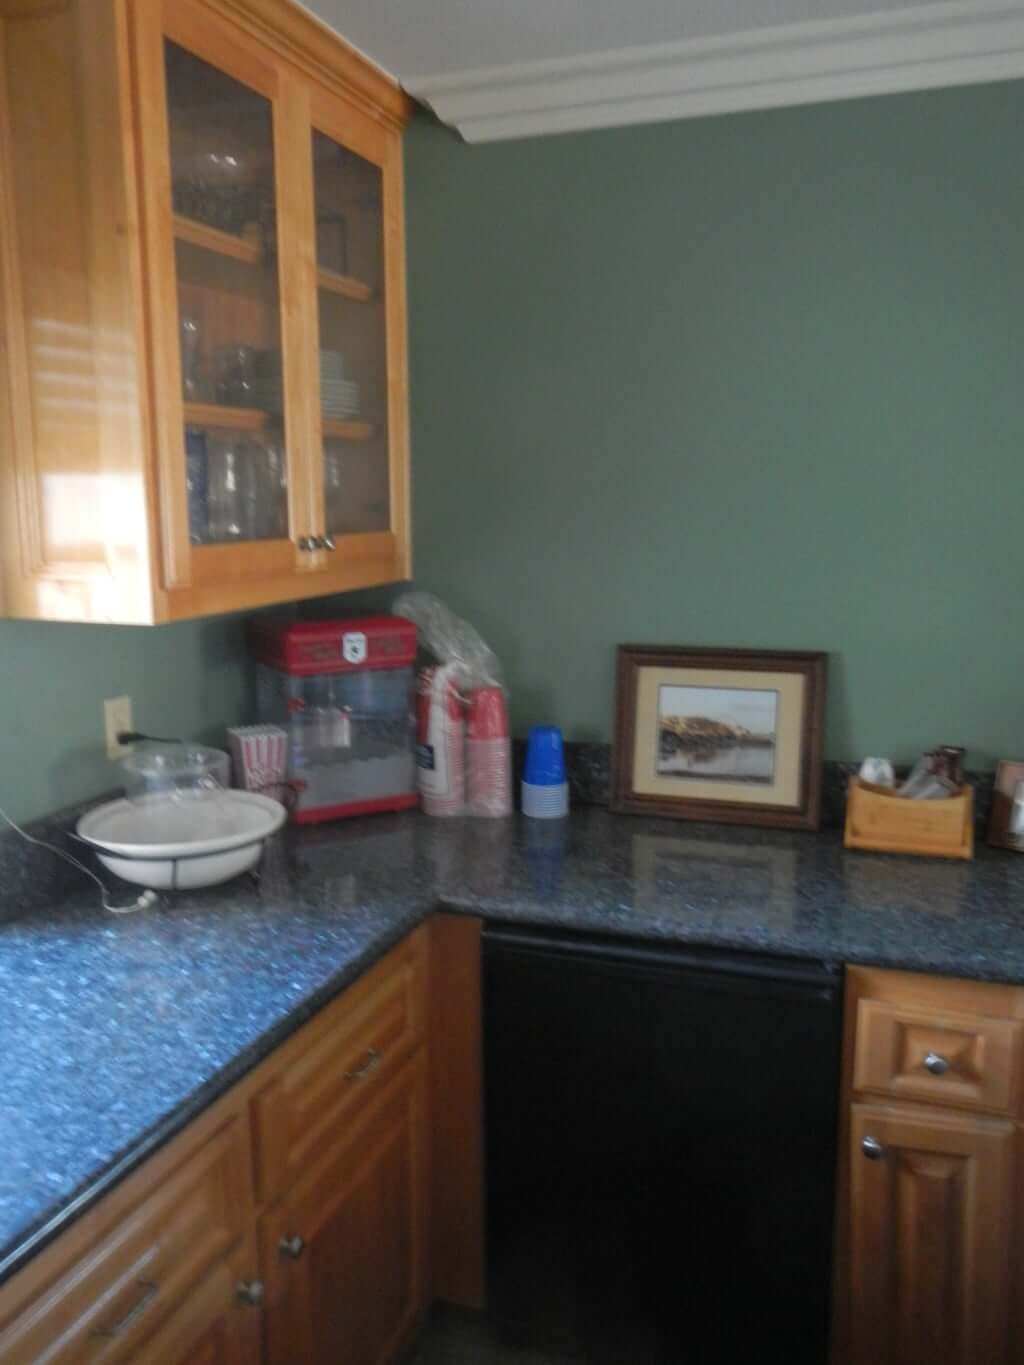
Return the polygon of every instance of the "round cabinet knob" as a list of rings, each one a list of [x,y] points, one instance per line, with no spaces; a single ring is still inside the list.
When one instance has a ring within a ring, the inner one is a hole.
[[[883,1159],[885,1155],[885,1149],[882,1143],[874,1137],[867,1136],[862,1140],[861,1147],[862,1153],[867,1159],[875,1161]]]
[[[239,1301],[251,1306],[259,1306],[264,1302],[265,1292],[263,1283],[257,1279],[247,1281],[242,1281],[237,1285],[236,1294]]]
[[[931,1075],[940,1076],[945,1074],[950,1070],[951,1064],[944,1056],[933,1051],[929,1051],[924,1060],[924,1067]]]
[[[284,1237],[279,1242],[279,1250],[281,1255],[292,1259],[298,1259],[302,1254],[305,1248],[305,1242],[301,1235],[296,1234],[290,1237]]]
[[[328,551],[336,551],[336,542],[332,535],[328,534],[320,538],[321,549],[322,548]]]
[[[297,542],[297,548],[303,552],[315,552],[319,547],[319,541],[317,537],[311,536],[301,536]]]

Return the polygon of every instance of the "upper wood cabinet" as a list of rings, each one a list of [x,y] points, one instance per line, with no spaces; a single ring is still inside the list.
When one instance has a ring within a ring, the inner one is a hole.
[[[32,618],[147,623],[244,608],[404,579],[409,575],[407,402],[401,138],[407,103],[397,87],[285,0],[0,0],[0,387],[0,553],[3,614]]]

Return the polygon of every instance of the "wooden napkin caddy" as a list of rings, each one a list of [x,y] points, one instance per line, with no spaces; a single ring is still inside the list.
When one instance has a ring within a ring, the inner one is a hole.
[[[856,777],[851,777],[849,782],[844,839],[847,848],[871,851],[940,857],[968,859],[973,857],[974,826],[973,787],[964,783],[958,795],[936,800],[917,800],[893,796],[891,789],[867,783]]]

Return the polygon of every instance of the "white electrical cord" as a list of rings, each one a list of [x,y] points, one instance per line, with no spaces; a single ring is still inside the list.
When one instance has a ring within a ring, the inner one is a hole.
[[[132,903],[121,906],[110,904],[108,889],[99,877],[81,862],[60,848],[30,835],[8,815],[4,809],[0,806],[0,817],[23,839],[30,844],[43,848],[59,857],[86,875],[100,888],[102,907],[112,914],[120,915],[129,914],[153,905],[160,899],[154,890],[146,890]]]

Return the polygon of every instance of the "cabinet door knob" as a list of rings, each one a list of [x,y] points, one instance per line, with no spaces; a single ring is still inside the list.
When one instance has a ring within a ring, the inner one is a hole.
[[[297,542],[297,547],[299,551],[308,553],[316,551],[319,547],[319,541],[317,537],[313,536],[301,536]]]
[[[931,1074],[937,1076],[943,1075],[950,1070],[951,1065],[947,1058],[933,1051],[929,1051],[926,1056],[923,1063],[926,1070]]]
[[[867,1159],[875,1161],[883,1159],[886,1153],[884,1145],[874,1137],[867,1136],[862,1140],[861,1147],[862,1152]]]
[[[336,551],[336,541],[330,533],[320,538],[320,544],[322,548],[328,551]]]
[[[279,1242],[279,1249],[281,1256],[297,1260],[302,1254],[305,1248],[305,1242],[301,1235],[296,1234],[290,1237],[282,1237]]]
[[[259,1306],[264,1302],[265,1291],[263,1283],[257,1279],[247,1281],[242,1281],[237,1285],[236,1294],[240,1302],[252,1306]]]

